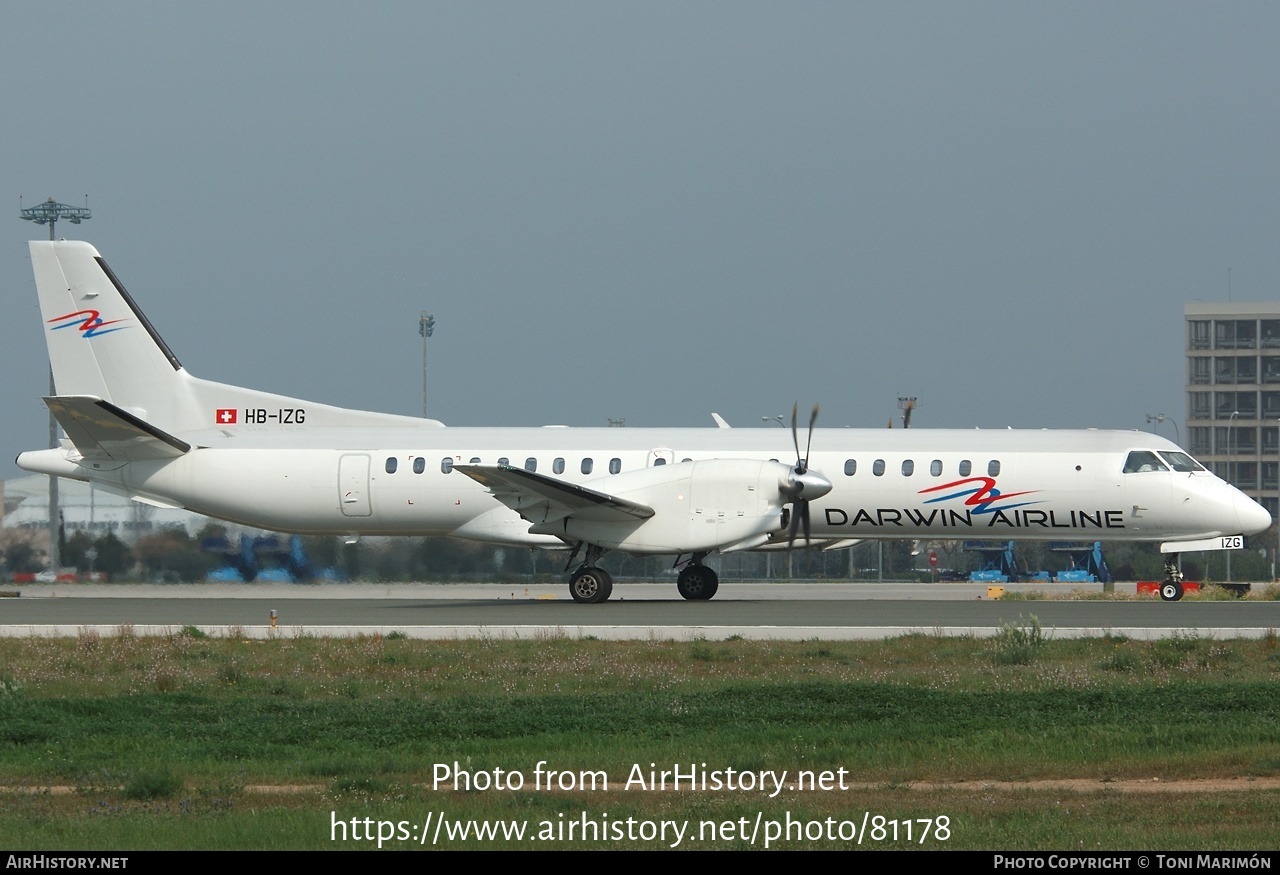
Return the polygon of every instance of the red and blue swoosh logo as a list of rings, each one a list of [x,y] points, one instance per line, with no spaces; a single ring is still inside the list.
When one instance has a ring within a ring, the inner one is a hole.
[[[89,309],[74,312],[48,320],[48,324],[52,326],[50,330],[56,330],[73,327],[78,329],[82,337],[88,339],[121,330],[130,326],[117,324],[128,320],[122,319],[108,320],[104,321],[97,310]],[[117,327],[107,328],[107,326],[116,325]]]
[[[1038,503],[1038,501],[1025,501],[1008,503],[1010,499],[1035,493],[1035,490],[1010,493],[1002,493],[997,489],[995,479],[990,477],[970,477],[922,490],[918,494],[923,495],[944,490],[955,490],[929,499],[925,503],[935,503],[965,496],[964,506],[971,508],[974,514],[988,514]]]

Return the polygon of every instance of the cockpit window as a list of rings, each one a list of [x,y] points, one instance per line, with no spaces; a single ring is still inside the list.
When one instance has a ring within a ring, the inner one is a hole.
[[[1176,472],[1184,473],[1201,471],[1206,470],[1187,454],[1179,452],[1161,452],[1160,455],[1172,468]]]
[[[1168,471],[1168,468],[1153,451],[1132,451],[1128,456],[1123,471],[1127,473],[1141,473],[1157,471]]]

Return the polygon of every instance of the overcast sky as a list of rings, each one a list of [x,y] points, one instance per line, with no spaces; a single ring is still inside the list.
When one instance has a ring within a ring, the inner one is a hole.
[[[0,33],[0,161],[11,217],[0,224],[1,477],[19,474],[12,457],[47,442],[47,362],[25,241],[48,231],[18,219],[19,197],[90,204],[93,220],[57,232],[93,242],[193,374],[335,404],[410,414],[421,413],[420,309],[439,323],[429,348],[429,414],[451,425],[569,425],[710,426],[713,409],[739,427],[819,400],[824,426],[885,426],[900,394],[920,397],[915,427],[1146,427],[1146,412],[1185,418],[1182,310],[1186,301],[1227,299],[1242,300],[1273,300],[1280,289],[1280,59],[1278,3],[277,3],[97,3],[9,4]]]

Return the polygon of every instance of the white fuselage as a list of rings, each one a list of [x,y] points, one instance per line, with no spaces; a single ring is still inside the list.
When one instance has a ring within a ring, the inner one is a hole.
[[[624,498],[642,494],[645,503],[660,509],[663,536],[643,535],[646,522],[612,546],[641,553],[760,547],[760,535],[782,531],[781,505],[698,483],[693,463],[716,459],[795,461],[790,432],[778,429],[393,428],[240,427],[181,435],[197,448],[177,459],[82,465],[73,450],[37,451],[18,458],[24,469],[99,482],[135,496],[262,528],[303,533],[406,535],[455,535],[499,543],[553,546],[573,538],[542,532],[452,465],[509,465]],[[813,538],[972,538],[1006,540],[1190,540],[1258,531],[1271,524],[1265,510],[1208,471],[1122,473],[1131,450],[1177,450],[1169,441],[1138,431],[892,430],[815,430],[809,468],[828,477],[834,488],[811,505]]]

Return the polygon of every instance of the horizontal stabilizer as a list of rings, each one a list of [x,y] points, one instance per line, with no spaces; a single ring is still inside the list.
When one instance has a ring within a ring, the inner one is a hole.
[[[43,399],[83,458],[125,462],[176,458],[190,451],[191,445],[155,427],[109,402],[93,396],[56,396]]]
[[[497,499],[519,513],[524,519],[537,523],[568,517],[586,516],[596,520],[648,519],[654,515],[654,510],[647,506],[550,477],[510,466],[455,465],[454,469],[463,473],[490,489]]]

